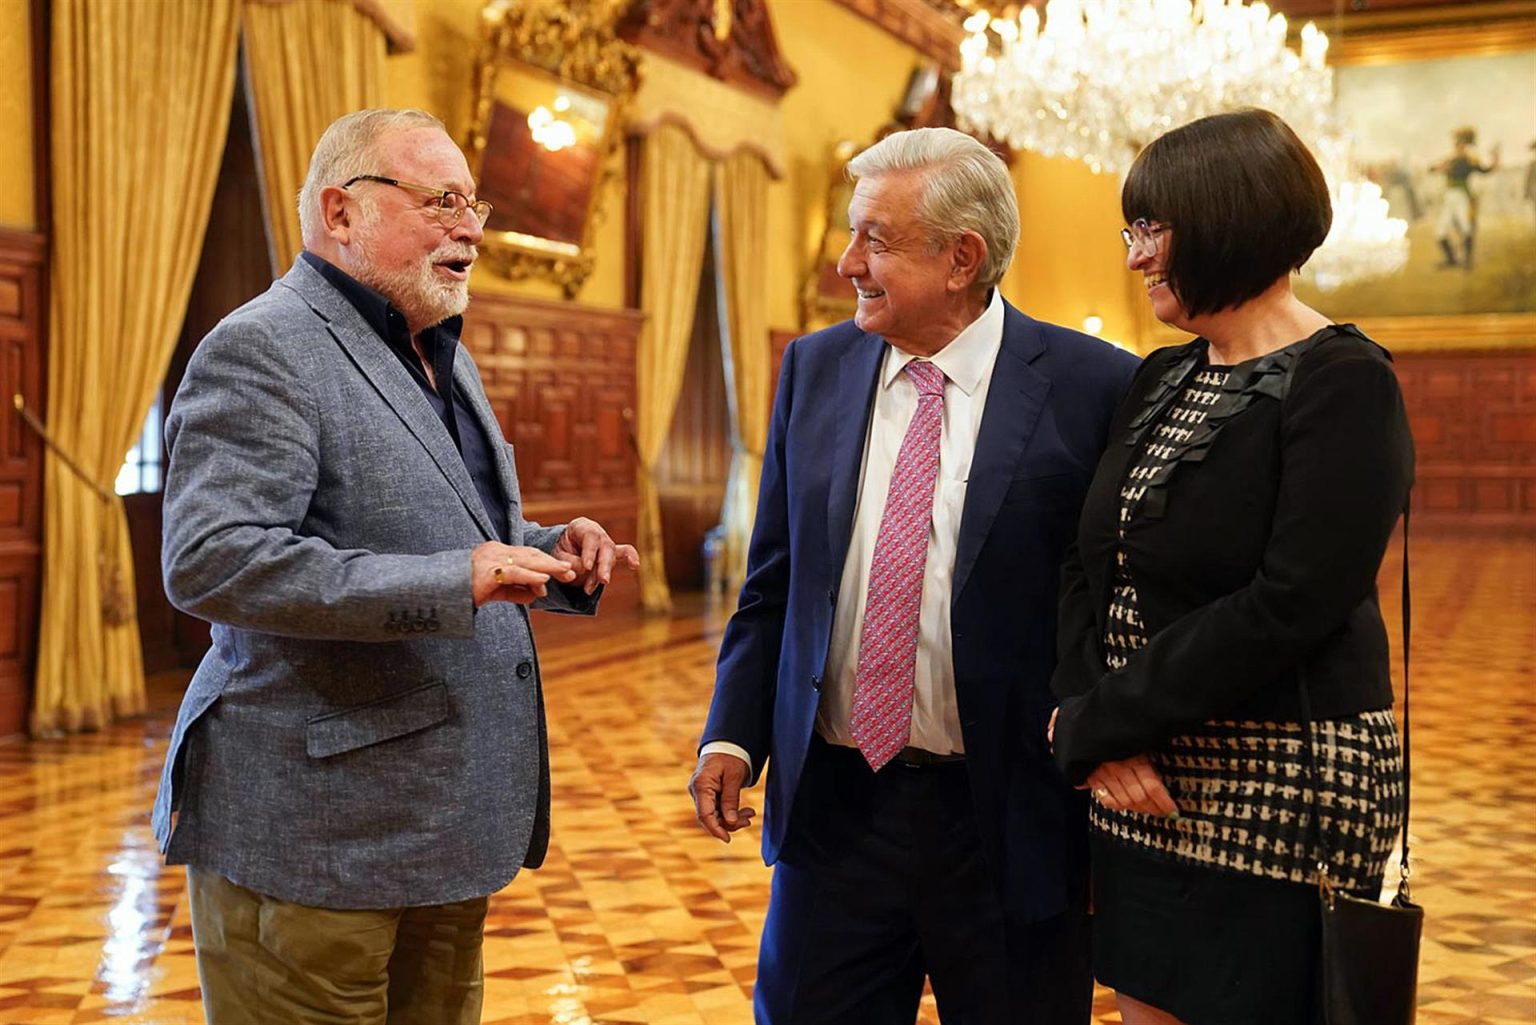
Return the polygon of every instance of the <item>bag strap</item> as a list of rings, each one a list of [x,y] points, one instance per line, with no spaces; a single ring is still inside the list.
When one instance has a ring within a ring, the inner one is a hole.
[[[1403,678],[1403,722],[1402,727],[1403,797],[1404,807],[1402,819],[1399,900],[1410,901],[1409,814],[1411,806],[1411,740],[1410,699],[1411,597],[1408,534],[1409,526],[1409,501],[1406,497],[1402,514],[1403,532],[1402,580],[1401,598]],[[1334,891],[1329,872],[1329,860],[1322,841],[1319,789],[1320,779],[1305,664],[1298,669],[1299,698],[1312,797],[1307,845],[1316,853],[1319,891],[1325,901],[1332,907]]]
[[[1405,499],[1403,514],[1403,545],[1401,599],[1403,682],[1403,807],[1399,893],[1404,900],[1410,899],[1409,882],[1411,871],[1409,856],[1409,816],[1411,808],[1411,731],[1410,708],[1411,595],[1408,540],[1409,522],[1409,502]]]

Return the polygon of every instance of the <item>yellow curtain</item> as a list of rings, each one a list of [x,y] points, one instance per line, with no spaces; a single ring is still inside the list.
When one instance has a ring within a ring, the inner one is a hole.
[[[375,23],[388,40],[390,54],[408,53],[415,50],[417,39],[417,14],[415,0],[338,0],[349,4],[361,15]],[[304,5],[332,1],[328,0],[243,0],[248,4],[258,4],[270,6],[293,5]]]
[[[755,150],[767,164],[772,178],[783,178],[787,164],[785,134],[780,104],[652,52],[646,51],[644,72],[632,102],[629,123],[634,134],[650,134],[659,124],[672,123],[686,128],[694,139],[697,150],[712,160],[720,160],[741,149]]]
[[[719,278],[723,284],[731,366],[733,432],[733,454],[722,516],[725,529],[724,562],[728,583],[733,591],[743,580],[770,417],[771,357],[767,312],[767,250],[762,241],[769,236],[767,209],[769,170],[757,154],[740,150],[716,166],[715,175],[719,228],[717,243]]]
[[[238,16],[235,0],[166,3],[155,0],[55,0],[51,7],[53,216],[48,424],[51,434],[97,483],[110,485],[140,429],[169,362],[198,262],[226,134],[235,76]],[[134,601],[134,575],[122,503],[114,496],[105,501],[50,454],[46,459],[44,490],[45,553],[39,652],[31,725],[35,734],[100,726],[116,714],[134,714],[144,707],[143,672]]]
[[[664,564],[659,498],[653,479],[681,390],[690,340],[709,216],[710,164],[696,149],[687,132],[673,125],[662,125],[644,139],[640,188],[644,235],[641,304],[646,317],[637,352],[637,441],[642,465],[638,474],[639,510],[640,586],[642,606],[649,612],[668,612],[671,602]]]
[[[315,0],[305,3],[246,2],[244,9],[247,84],[253,112],[257,156],[262,178],[264,209],[273,268],[276,275],[286,271],[302,247],[296,201],[314,146],[325,128],[341,114],[381,105],[387,39],[378,22],[361,12],[352,0]]]

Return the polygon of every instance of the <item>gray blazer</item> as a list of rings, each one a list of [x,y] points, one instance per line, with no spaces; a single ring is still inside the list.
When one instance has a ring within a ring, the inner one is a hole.
[[[328,908],[384,908],[449,902],[487,895],[505,886],[522,865],[538,866],[548,843],[549,777],[541,682],[526,608],[501,602],[473,608],[470,549],[493,537],[493,528],[450,435],[404,367],[346,298],[301,259],[266,292],[225,318],[195,351],[166,423],[167,470],[162,560],[167,593],[176,607],[213,623],[211,648],[190,683],[174,729],[153,812],[154,832],[169,864],[189,863],[279,899]],[[524,522],[510,444],[494,452],[514,543],[552,550],[564,529]],[[472,359],[461,349],[453,374],[493,442],[502,437]],[[591,614],[597,597],[553,587],[542,607]]]

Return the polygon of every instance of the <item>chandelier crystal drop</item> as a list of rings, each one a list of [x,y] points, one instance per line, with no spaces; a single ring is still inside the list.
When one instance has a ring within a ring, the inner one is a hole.
[[[1267,108],[1286,120],[1303,139],[1316,140],[1328,131],[1333,93],[1333,71],[1325,64],[1328,38],[1310,22],[1301,30],[1299,51],[1286,47],[1287,21],[1263,3],[1250,5],[1238,0],[1048,0],[1043,23],[1038,8],[1026,4],[1011,21],[979,11],[965,22],[968,37],[960,43],[962,67],[953,82],[953,103],[961,128],[1006,142],[1010,147],[1083,160],[1096,172],[1123,172],[1143,145],[1164,132],[1202,116],[1246,106]]]

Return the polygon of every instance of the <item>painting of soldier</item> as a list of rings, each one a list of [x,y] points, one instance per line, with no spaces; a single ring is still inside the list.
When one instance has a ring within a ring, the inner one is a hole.
[[[1536,119],[1536,49],[1511,52],[1380,63],[1344,64],[1336,69],[1337,110],[1361,173],[1381,186],[1393,216],[1408,221],[1409,259],[1403,269],[1389,276],[1348,282],[1325,293],[1304,282],[1297,286],[1305,300],[1337,318],[1536,312],[1536,171],[1514,155],[1527,151]]]

